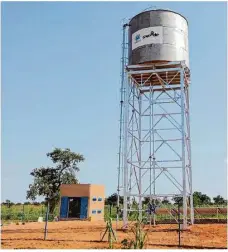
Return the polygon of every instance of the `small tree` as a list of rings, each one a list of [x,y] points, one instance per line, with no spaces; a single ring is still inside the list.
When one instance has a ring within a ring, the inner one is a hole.
[[[211,203],[211,199],[208,195],[204,194],[202,194],[200,200],[201,198],[201,204],[204,205],[210,205]]]
[[[6,203],[7,207],[10,208],[13,204],[14,206],[14,203],[7,199],[5,203]]]
[[[193,204],[194,206],[205,205],[209,205],[211,204],[211,200],[209,196],[205,194],[200,193],[202,192],[197,192],[197,191],[193,193]],[[174,204],[177,205],[179,200],[180,203],[180,207],[181,206],[183,205],[183,198],[180,196],[178,196],[173,198]],[[188,202],[190,199],[190,197],[188,197]]]
[[[132,205],[138,207],[138,204],[134,196],[132,200]]]
[[[205,194],[200,193],[202,192],[197,192],[197,191],[193,193],[193,203],[195,206],[200,205],[209,205],[211,204],[211,200],[209,196]]]
[[[167,199],[169,198],[163,198],[162,202],[160,202],[164,205],[171,205],[171,202]]]
[[[61,184],[72,184],[79,183],[75,176],[75,172],[79,171],[78,163],[84,161],[84,157],[80,154],[72,152],[70,149],[65,149],[63,150],[59,148],[55,148],[53,152],[47,153],[47,157],[50,157],[52,161],[57,166],[53,167],[42,167],[34,169],[30,174],[34,179],[33,184],[29,184],[29,189],[27,192],[27,199],[35,200],[37,196],[43,196],[49,199],[50,207],[50,214],[53,214],[54,210],[56,206],[59,201],[59,192]]]
[[[38,206],[42,203],[38,202],[34,201],[36,202],[33,202],[34,207],[35,206]]]
[[[227,204],[227,201],[220,195],[217,196],[213,198],[214,204],[219,205]]]
[[[31,203],[29,202],[24,202],[24,205],[31,205]]]
[[[142,203],[144,204],[142,205],[145,205],[149,204],[150,201],[150,197],[144,197],[144,199]],[[155,198],[155,202],[152,198],[152,202],[154,202],[156,206],[157,204],[158,206],[161,202],[161,201],[158,197],[156,200]]]
[[[118,196],[117,193],[115,193],[113,194],[107,198],[105,200],[105,205],[113,205],[113,206],[117,205],[117,200]],[[120,196],[120,204],[123,204],[123,198],[124,197]]]
[[[179,202],[180,206],[183,206],[183,197],[179,196],[177,196],[172,199],[174,201],[174,205],[178,205]]]

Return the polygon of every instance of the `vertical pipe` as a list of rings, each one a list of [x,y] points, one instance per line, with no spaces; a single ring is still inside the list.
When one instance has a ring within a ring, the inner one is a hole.
[[[124,226],[128,225],[127,224],[128,219],[127,215],[127,211],[128,203],[127,205],[128,193],[128,156],[127,158],[128,150],[128,121],[129,117],[128,113],[129,99],[129,84],[127,80],[124,80],[125,88],[125,93],[124,104],[125,108],[124,117],[125,130],[124,135],[124,189],[124,201],[123,218]]]
[[[182,195],[183,197],[183,228],[186,229],[187,227],[187,200],[186,181],[186,176],[185,157],[185,126],[184,121],[185,114],[184,95],[184,72],[183,66],[180,71],[181,97],[181,122],[182,140],[182,171],[183,189]]]
[[[189,156],[189,166],[190,184],[190,207],[191,223],[193,226],[194,222],[194,209],[193,198],[192,181],[192,168],[191,155],[192,157],[191,150],[191,144],[190,127],[190,114],[189,109],[190,105],[189,96],[189,87],[186,87],[187,101],[187,105],[188,115],[187,113],[188,120],[187,124],[188,132],[188,138]]]
[[[116,221],[118,222],[119,217],[120,203],[120,179],[121,161],[123,157],[122,154],[122,136],[123,118],[123,114],[124,96],[124,92],[123,92],[125,76],[125,36],[126,38],[125,33],[126,25],[123,25],[122,42],[122,51],[121,78],[121,91],[120,89],[121,94],[120,109],[120,118],[119,145],[119,153],[118,171],[117,198],[117,217]]]
[[[129,102],[132,102],[133,107],[131,111],[132,111],[131,116],[129,114],[129,124],[128,128],[129,132],[131,129],[131,135],[129,143],[130,149],[130,158],[129,177],[128,182],[129,180],[129,186],[128,190],[129,194],[130,195],[131,195],[132,185],[132,177],[133,169],[135,169],[135,167],[133,165],[133,150],[132,145],[133,147],[134,125],[135,107],[135,85],[132,85],[132,81],[130,78],[129,81],[131,81],[130,85],[129,98]],[[130,205],[130,210],[132,210],[132,205]],[[130,93],[132,94],[132,98],[130,98]],[[129,197],[129,201],[131,200],[130,196]],[[131,126],[130,124],[131,121]],[[134,209],[134,206],[133,207]]]
[[[152,183],[152,103],[151,99],[152,101],[151,94],[151,85],[150,87],[149,100],[150,106],[150,110],[149,123],[150,139],[149,155],[150,161],[150,197],[152,194],[152,187],[151,189]]]
[[[128,225],[127,224],[127,202],[128,194],[127,196],[128,190],[127,188],[128,184],[128,166],[127,157],[128,139],[128,103],[128,87],[126,87],[126,91],[125,96],[126,94],[125,101],[125,122],[124,145],[124,189],[124,201],[123,218],[124,226]]]
[[[150,91],[149,95],[150,111],[149,123],[150,139],[150,146],[149,150],[150,166],[150,205],[152,202],[152,155],[153,157],[152,150],[152,133],[153,135],[152,130],[153,130],[152,127],[153,127],[152,124],[152,97],[151,82],[150,83]],[[149,215],[150,219],[150,227],[151,225],[151,214]],[[153,218],[154,222],[155,225],[155,218]]]

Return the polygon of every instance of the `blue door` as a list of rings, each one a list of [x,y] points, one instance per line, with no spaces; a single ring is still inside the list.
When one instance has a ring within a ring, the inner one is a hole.
[[[61,201],[60,214],[60,218],[67,218],[68,212],[68,197],[61,197]]]
[[[80,219],[84,219],[87,218],[88,206],[88,197],[81,197],[81,201],[80,214]]]

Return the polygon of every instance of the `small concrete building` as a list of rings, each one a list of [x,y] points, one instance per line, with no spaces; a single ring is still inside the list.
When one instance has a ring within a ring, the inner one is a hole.
[[[104,200],[105,202],[104,185],[82,184],[63,184],[60,188],[61,203],[60,208],[60,219],[81,219],[100,220],[104,220]]]

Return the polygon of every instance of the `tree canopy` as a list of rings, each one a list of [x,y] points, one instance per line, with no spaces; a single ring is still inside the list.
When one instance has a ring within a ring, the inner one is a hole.
[[[202,192],[197,192],[197,191],[193,193],[193,204],[194,206],[201,205],[210,205],[211,203],[211,198],[205,194],[200,193]]]
[[[13,204],[14,206],[14,203],[7,199],[5,202],[5,203],[2,204],[6,205],[9,209]]]
[[[205,205],[214,205],[212,204],[218,205],[222,205],[227,204],[227,200],[226,200],[221,196],[219,195],[213,198],[213,203],[210,197],[206,194],[202,194],[204,193],[200,192],[197,191],[193,193],[193,203],[194,207]],[[177,205],[179,200],[179,202],[182,207],[183,203],[183,198],[179,196],[177,196],[172,198],[172,201],[165,197],[162,199],[158,198],[155,200],[155,204],[158,205],[162,204],[163,205],[170,205],[172,204]],[[112,195],[107,198],[106,197],[105,204],[108,205],[116,205],[117,201],[117,195],[118,194],[114,193]],[[148,197],[144,197],[143,202],[142,200],[143,205],[147,205],[150,201],[150,198]],[[137,205],[138,204],[133,197],[132,201],[132,205],[133,204]],[[120,204],[123,204],[123,196],[120,196]],[[172,202],[173,200],[173,204]]]
[[[30,174],[33,178],[33,184],[29,184],[29,189],[27,192],[27,199],[35,200],[37,196],[43,196],[49,199],[50,205],[50,213],[53,213],[55,207],[59,200],[59,192],[61,184],[74,184],[79,182],[76,177],[75,172],[79,171],[78,164],[84,160],[83,155],[73,152],[69,149],[65,149],[55,148],[51,153],[47,153],[47,157],[49,157],[55,165],[54,167],[45,167],[35,168]]]
[[[213,198],[214,204],[219,205],[227,204],[227,200],[226,200],[221,196],[219,195]]]
[[[117,205],[117,197],[118,197],[117,193],[113,193],[112,195],[105,199],[105,204],[108,205]],[[120,204],[123,204],[123,198],[124,197],[120,196]]]
[[[195,206],[204,205],[208,205],[212,204],[211,202],[211,198],[205,194],[200,193],[202,192],[197,192],[197,191],[193,193],[193,205]],[[174,204],[178,204],[178,200],[180,203],[180,205],[183,205],[183,198],[181,197],[175,197],[173,198]]]
[[[150,197],[144,197],[144,201],[143,199],[142,204],[146,204],[145,205],[149,204],[150,200]],[[157,198],[156,200],[155,198],[155,201],[152,200],[153,203],[154,201],[155,205],[160,205],[161,203],[161,199]]]
[[[161,203],[164,205],[170,205],[172,203],[167,199],[169,198],[164,198]]]

